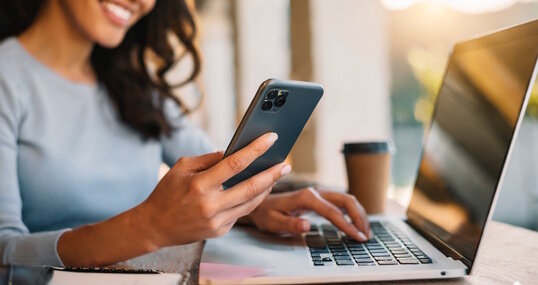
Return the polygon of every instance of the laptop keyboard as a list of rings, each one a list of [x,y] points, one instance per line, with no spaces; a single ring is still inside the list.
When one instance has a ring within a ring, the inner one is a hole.
[[[374,237],[363,244],[351,238],[341,234],[332,224],[312,225],[310,232],[305,236],[306,242],[309,248],[312,261],[315,266],[325,266],[335,264],[339,266],[368,266],[391,265],[410,265],[427,264],[432,263],[432,259],[421,250],[403,233],[387,222],[373,222],[370,224]]]

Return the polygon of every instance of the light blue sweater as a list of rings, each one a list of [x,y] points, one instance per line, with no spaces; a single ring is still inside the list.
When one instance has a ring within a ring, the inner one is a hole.
[[[170,166],[181,156],[196,155],[213,151],[214,147],[204,132],[192,126],[171,101],[167,106],[167,114],[177,128],[171,137],[164,137],[160,140],[143,141],[138,134],[119,121],[118,116],[103,87],[98,84],[94,86],[74,83],[61,77],[32,57],[14,37],[0,42],[0,264],[45,265],[62,265],[57,253],[57,242],[61,234],[68,229],[109,218],[142,202],[156,186],[159,166],[163,161]]]

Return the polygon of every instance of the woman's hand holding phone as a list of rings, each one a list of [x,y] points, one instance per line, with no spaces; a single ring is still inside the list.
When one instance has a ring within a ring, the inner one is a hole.
[[[257,158],[262,155],[274,144],[278,137],[276,133],[269,133],[260,137],[242,149],[223,159],[222,151],[195,157],[186,157],[179,160],[162,179],[148,199],[139,206],[140,219],[145,221],[145,232],[150,234],[150,240],[154,248],[180,244],[185,244],[197,241],[220,236],[228,232],[235,222],[240,218],[249,214],[266,198],[275,182],[291,171],[290,166],[284,163],[278,164],[228,189],[223,191],[222,183],[243,170]]]
[[[64,265],[75,267],[90,267],[111,264],[150,252],[166,246],[184,244],[220,236],[229,231],[237,219],[251,213],[267,196],[278,179],[291,171],[290,166],[280,163],[224,191],[222,183],[243,170],[273,145],[277,138],[276,133],[269,133],[261,136],[245,147],[223,160],[223,152],[218,152],[195,157],[187,157],[179,159],[145,201],[131,209],[104,221],[83,226],[63,233],[58,241],[58,253]]]

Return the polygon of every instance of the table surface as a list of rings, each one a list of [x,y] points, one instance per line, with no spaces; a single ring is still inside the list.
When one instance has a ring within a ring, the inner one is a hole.
[[[514,284],[516,281],[523,285],[532,284],[538,284],[538,233],[522,228],[494,221],[489,221],[485,233],[472,275],[463,278],[444,280],[408,281],[392,282],[390,284]],[[200,260],[203,247],[203,241],[187,245],[165,248],[150,254],[138,257],[120,264],[121,267],[146,268],[153,268],[168,272],[186,273],[189,280],[188,284],[197,284]],[[388,203],[387,211],[390,215],[403,213],[403,208],[393,203]],[[369,282],[364,284],[381,284],[384,282]]]

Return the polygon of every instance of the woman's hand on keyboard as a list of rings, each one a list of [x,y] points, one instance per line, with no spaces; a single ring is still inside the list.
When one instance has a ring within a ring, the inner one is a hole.
[[[260,230],[276,233],[293,233],[297,234],[309,231],[310,227],[309,221],[298,216],[306,210],[311,210],[316,212],[331,222],[343,232],[359,241],[364,241],[368,239],[370,235],[370,227],[366,213],[363,208],[354,196],[343,193],[321,190],[316,190],[313,188],[307,188],[300,190],[286,193],[269,195],[248,217],[252,223],[256,225]],[[351,224],[345,218],[343,208],[352,220]]]

